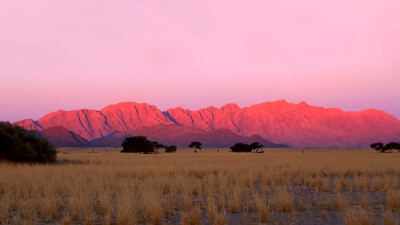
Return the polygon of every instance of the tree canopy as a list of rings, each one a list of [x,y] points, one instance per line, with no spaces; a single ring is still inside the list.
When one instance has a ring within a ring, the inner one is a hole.
[[[123,148],[122,153],[138,153],[149,154],[156,153],[155,148],[154,142],[150,141],[144,136],[136,136],[132,137],[129,137],[124,140],[122,144],[121,144]]]
[[[142,136],[132,136],[134,137],[129,137],[124,140],[122,144],[121,144],[123,148],[121,151],[123,153],[130,153],[151,154],[158,154],[160,149],[163,148],[165,149],[165,152],[172,153],[176,151],[176,146],[172,145],[173,146],[165,146],[161,144],[156,141],[151,141],[146,138],[148,137]]]
[[[165,148],[165,146],[161,144],[160,144],[156,141],[154,141],[152,142],[155,153],[159,153],[159,151],[161,148]]]
[[[393,152],[391,151],[396,150],[400,151],[400,143],[395,142],[391,142],[385,145],[383,143],[379,142],[378,142],[370,145],[370,147],[379,152],[383,153],[388,152]]]
[[[5,122],[0,122],[0,157],[9,160],[19,162],[40,162],[38,163],[55,162],[56,158],[57,151],[55,147],[48,141],[42,137],[38,137],[33,131],[28,131],[21,127],[12,125],[11,123]]]
[[[197,141],[195,141],[191,142],[188,146],[189,148],[193,148],[195,153],[203,147],[201,147],[202,145],[203,144]]]
[[[230,151],[233,152],[253,152],[257,153],[262,151],[260,151],[263,147],[263,145],[262,145],[257,142],[254,142],[250,144],[241,143],[237,143],[234,145],[230,147]]]
[[[174,145],[170,145],[172,146],[167,146],[163,147],[165,148],[165,153],[175,153],[177,149],[178,148]]]

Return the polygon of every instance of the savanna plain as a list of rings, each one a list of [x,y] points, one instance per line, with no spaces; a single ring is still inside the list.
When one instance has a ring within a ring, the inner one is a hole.
[[[371,150],[339,150],[265,149],[264,154],[246,153],[230,153],[225,149],[207,149],[194,153],[189,149],[178,149],[177,153],[164,153],[151,155],[119,153],[119,149],[59,149],[57,164],[42,165],[38,164],[16,164],[0,162],[0,224],[86,224],[115,224],[122,225],[145,224],[181,224],[185,225],[208,224],[348,224],[379,224],[390,225],[398,224],[400,213],[400,191],[399,187],[400,165],[400,153],[379,154]]]

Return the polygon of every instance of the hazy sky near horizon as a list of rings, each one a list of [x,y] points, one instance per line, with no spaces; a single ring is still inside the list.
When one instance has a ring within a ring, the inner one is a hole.
[[[309,104],[327,107],[337,107],[352,111],[370,108],[380,109],[400,118],[400,0],[337,0],[333,1],[307,0],[264,0],[232,0],[228,1],[178,0],[159,1],[147,0],[126,1],[36,0],[0,1],[0,120],[15,121],[26,118],[37,119],[50,112],[59,109],[69,110],[83,108],[100,109],[109,104],[125,101],[144,102],[155,105],[163,110],[172,107],[180,106],[191,109],[198,109],[212,105],[218,107],[231,102],[244,106],[281,99],[296,103],[306,100]]]

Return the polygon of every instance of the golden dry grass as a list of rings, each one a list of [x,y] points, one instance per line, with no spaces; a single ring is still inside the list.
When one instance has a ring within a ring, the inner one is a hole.
[[[265,201],[262,196],[261,196],[255,192],[252,193],[255,202],[259,218],[262,223],[264,223],[268,222],[269,218],[269,207]]]
[[[293,208],[293,198],[290,192],[288,191],[287,191],[285,187],[284,187],[275,191],[275,195],[274,195],[272,200],[272,204],[275,208],[277,212],[282,213],[288,213],[292,212]]]
[[[339,210],[342,211],[346,210],[346,209],[350,202],[349,203],[349,198],[346,196],[340,193],[337,193],[336,196],[336,204]]]
[[[390,209],[395,210],[399,209],[400,207],[400,196],[399,192],[393,189],[389,189],[387,193],[387,203]]]
[[[376,224],[374,217],[372,213],[365,210],[365,209],[358,207],[354,207],[356,208],[352,208],[346,209],[344,217],[345,217],[345,219],[346,225],[372,225]]]
[[[230,215],[240,213],[245,221],[257,223],[271,222],[273,213],[290,214],[294,216],[304,211],[321,209],[325,219],[334,210],[343,215],[343,221],[351,225],[355,221],[364,220],[354,216],[356,208],[359,212],[366,212],[365,217],[372,222],[370,210],[391,209],[397,213],[400,207],[398,177],[400,173],[400,154],[377,154],[369,151],[317,150],[304,153],[300,151],[274,149],[263,154],[221,153],[210,152],[146,155],[111,153],[104,151],[98,154],[79,153],[59,155],[59,165],[36,165],[0,163],[0,224],[40,223],[61,224],[164,224],[171,220],[184,224],[227,224]],[[373,191],[385,203],[382,204],[368,198],[369,191]],[[323,207],[311,202],[324,202]],[[391,221],[389,213],[387,213],[385,221]]]
[[[398,225],[398,219],[394,216],[392,211],[391,210],[387,210],[384,214],[384,225]]]
[[[362,195],[361,193],[360,200],[360,206],[364,208],[367,208],[369,203],[369,197],[368,193],[363,193]]]

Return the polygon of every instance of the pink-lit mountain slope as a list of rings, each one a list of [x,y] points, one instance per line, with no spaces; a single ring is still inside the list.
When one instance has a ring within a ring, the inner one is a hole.
[[[148,137],[151,140],[168,145],[175,145],[179,147],[187,147],[191,141],[200,141],[204,147],[229,147],[238,142],[247,143],[258,142],[267,147],[287,147],[287,146],[276,144],[264,139],[258,135],[254,135],[250,137],[238,135],[227,129],[221,129],[206,131],[195,128],[175,125],[174,123],[169,125],[156,125],[149,127],[140,127],[134,130],[122,132],[114,135],[114,139],[122,140],[126,137],[136,135],[140,135]]]
[[[129,103],[118,103],[120,104],[110,105],[99,111],[86,109],[67,111],[61,110],[45,115],[37,121],[29,120],[23,120],[15,123],[18,125],[30,130],[36,130],[38,131],[55,126],[61,126],[69,130],[74,132],[87,140],[91,140],[104,137],[116,133],[136,128],[142,126],[149,126],[159,124],[174,124],[161,111],[154,106],[151,106],[147,104]]]
[[[303,102],[299,104],[294,104],[283,101],[268,102],[241,108],[235,104],[228,104],[220,108],[210,107],[195,111],[179,108],[168,109],[164,113],[154,106],[142,103],[121,103],[107,106],[99,111],[86,109],[69,111],[56,111],[41,118],[37,121],[29,120],[18,121],[16,124],[32,130],[40,131],[53,126],[61,126],[77,134],[90,141],[96,139],[97,141],[103,138],[120,136],[124,134],[136,134],[145,133],[151,136],[152,132],[146,130],[149,126],[153,129],[159,125],[157,132],[158,138],[168,139],[170,125],[177,125],[181,127],[175,139],[177,140],[183,137],[190,137],[190,132],[199,131],[208,131],[227,130],[241,137],[249,137],[256,135],[273,143],[284,144],[296,147],[365,147],[374,142],[379,141],[384,142],[400,140],[400,121],[385,112],[372,109],[356,112],[346,112],[339,109],[310,106]],[[207,134],[208,138],[212,138],[212,132]],[[236,142],[227,138],[228,142]]]
[[[65,128],[61,126],[54,126],[56,127],[52,127],[39,131],[39,134],[44,137],[48,140],[54,145],[58,147],[83,147],[90,146],[90,143],[86,140],[74,132],[70,131],[69,131]]]
[[[277,101],[259,104],[244,108],[240,108],[234,104],[229,104],[219,108],[211,107],[195,111],[185,110],[178,108],[167,110],[168,114],[180,125],[193,127],[205,130],[210,130],[224,128],[229,129],[238,134],[246,136],[257,134],[264,138],[276,143],[282,143],[297,147],[350,147],[367,146],[372,142],[377,141],[381,141],[385,142],[400,139],[400,121],[385,112],[371,109],[358,112],[345,112],[339,109],[327,109],[320,107],[309,106],[304,102],[297,104],[292,104],[285,101]]]

